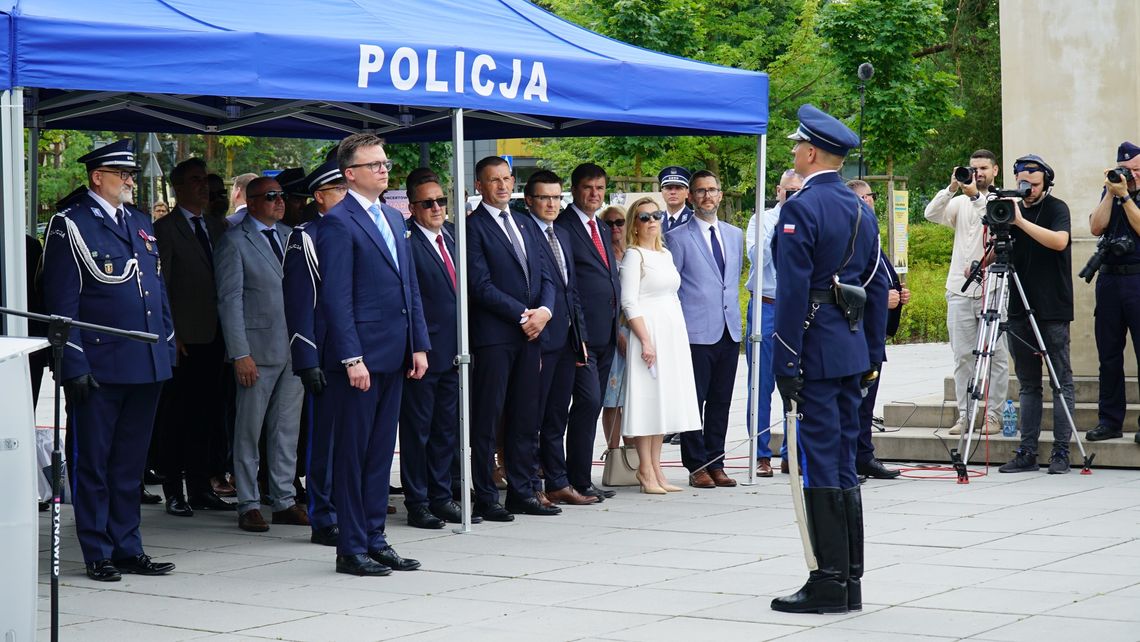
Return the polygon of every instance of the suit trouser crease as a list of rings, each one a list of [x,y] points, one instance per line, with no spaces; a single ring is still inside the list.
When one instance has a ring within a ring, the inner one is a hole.
[[[521,498],[533,496],[532,476],[538,454],[540,423],[538,412],[540,377],[540,349],[536,341],[521,341],[513,343],[475,348],[472,378],[472,432],[471,439],[472,481],[477,501],[484,504],[498,503],[499,495],[492,476],[496,426],[503,422],[506,476],[512,493]]]
[[[266,462],[261,462],[268,472],[267,495],[275,513],[287,509],[295,503],[293,481],[295,473],[297,445],[303,389],[298,378],[292,373],[289,363],[278,365],[258,365],[258,377],[251,387],[239,386],[237,391],[234,448],[235,485],[238,493],[238,509],[240,514],[259,508],[260,498],[257,481],[259,459],[258,444],[263,428],[266,432]]]
[[[709,345],[690,344],[698,403],[700,407],[703,427],[701,431],[688,431],[681,434],[682,463],[691,473],[707,464],[706,471],[722,469],[726,435],[732,396],[739,356],[739,344],[733,341],[726,328],[719,342]]]
[[[159,446],[157,467],[167,479],[163,486],[166,496],[181,495],[183,477],[187,493],[194,495],[211,490],[210,477],[221,471],[215,470],[217,458],[212,453],[223,452],[229,448],[223,441],[225,437],[222,378],[225,347],[219,330],[214,341],[207,344],[184,344],[185,354],[180,355],[171,380],[163,389],[157,426]]]
[[[608,380],[616,344],[612,342],[596,347],[587,346],[588,362],[586,366],[574,367],[572,400],[566,426],[565,465],[568,483],[578,489],[592,485],[593,452],[604,393]]]
[[[562,441],[567,435],[571,397],[577,381],[574,350],[568,345],[559,350],[543,353],[540,377],[540,410],[542,418],[539,457],[544,476],[546,490],[553,491],[562,489],[569,485],[567,455]],[[536,473],[532,484],[536,492],[542,489]]]
[[[1022,435],[1020,447],[1030,454],[1037,454],[1041,426],[1043,385],[1050,385],[1048,370],[1037,350],[1036,339],[1026,317],[1010,318],[1008,340],[1020,389],[1019,408],[1019,427]],[[1063,397],[1069,408],[1070,413],[1075,413],[1074,390],[1069,351],[1069,322],[1038,321],[1038,325],[1061,387]],[[1055,400],[1053,404],[1053,426],[1054,450],[1060,449],[1067,453],[1071,429],[1062,405]]]
[[[329,393],[325,391],[320,395],[308,395],[309,444],[306,471],[306,489],[308,496],[308,514],[313,529],[322,529],[337,524],[337,516],[332,494],[332,469],[334,406],[331,402]]]
[[[801,394],[804,400],[798,408],[802,417],[799,421],[797,430],[801,470],[805,487],[824,487],[847,488],[859,485],[855,470],[855,456],[859,434],[858,411],[861,400],[857,375],[847,377],[817,380],[806,380]]]
[[[429,372],[420,380],[404,381],[399,424],[400,458],[400,471],[406,507],[441,504],[451,499],[452,467],[457,442],[459,389],[457,369],[450,369],[444,372]]]
[[[76,528],[85,562],[131,557],[143,553],[140,531],[139,485],[145,464],[161,383],[124,385],[103,383],[82,405],[68,404],[73,477],[73,500]]]

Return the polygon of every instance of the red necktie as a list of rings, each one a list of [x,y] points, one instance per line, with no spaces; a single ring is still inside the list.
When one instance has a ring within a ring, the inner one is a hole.
[[[457,287],[456,280],[456,273],[451,259],[445,247],[445,246],[442,234],[436,235],[436,242],[439,247],[439,250],[451,281],[453,289]]]
[[[587,224],[590,226],[592,240],[603,262],[608,269],[609,267],[609,262],[599,234],[597,228],[596,222],[592,217]]]

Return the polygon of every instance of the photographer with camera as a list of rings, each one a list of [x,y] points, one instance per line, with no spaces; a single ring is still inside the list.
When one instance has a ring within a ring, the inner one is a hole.
[[[967,399],[975,365],[975,351],[982,326],[981,317],[984,291],[979,287],[963,288],[972,263],[982,259],[984,250],[983,216],[986,210],[987,195],[998,172],[996,157],[990,150],[979,149],[971,155],[968,167],[955,167],[948,188],[939,191],[927,206],[924,213],[926,220],[954,229],[954,240],[950,268],[946,279],[947,323],[949,338],[955,362],[954,375],[958,417],[949,434],[959,435],[967,422]],[[1001,424],[1000,413],[1008,389],[1008,357],[1004,344],[996,342],[994,350],[983,431],[987,434],[999,432]]]
[[[1099,203],[1089,217],[1091,234],[1102,237],[1096,251],[1080,274],[1088,282],[1099,272],[1096,285],[1094,326],[1099,363],[1098,425],[1085,436],[1090,442],[1121,437],[1126,403],[1124,372],[1124,354],[1126,334],[1130,332],[1135,346],[1140,346],[1140,208],[1137,204],[1140,172],[1140,147],[1126,141],[1119,146],[1116,159],[1118,167],[1105,171],[1105,188]],[[1134,440],[1140,444],[1140,431]]]
[[[1008,308],[1007,340],[1020,390],[1020,426],[1022,439],[1011,460],[998,469],[1003,473],[1038,471],[1037,454],[1042,408],[1042,357],[1050,358],[1069,416],[1054,394],[1053,415],[1053,445],[1048,472],[1053,475],[1069,472],[1068,443],[1071,437],[1070,416],[1075,413],[1073,381],[1070,363],[1070,324],[1073,319],[1073,294],[1071,266],[1070,216],[1067,204],[1049,193],[1055,178],[1053,169],[1038,155],[1026,155],[1014,162],[1015,179],[1024,191],[1020,201],[1011,200],[1003,218],[1008,218],[1008,234],[1012,244],[1008,252],[1009,262],[1019,279],[1012,282]],[[1043,355],[1032,327],[1030,313],[1036,321],[1045,349]],[[1006,233],[993,221],[997,216],[987,213],[991,232]],[[1021,296],[1028,300],[1029,312]],[[1019,281],[1023,292],[1016,292]],[[1002,203],[996,200],[990,208]]]

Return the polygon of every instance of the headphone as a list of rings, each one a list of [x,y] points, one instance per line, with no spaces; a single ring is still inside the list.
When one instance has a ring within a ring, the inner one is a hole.
[[[1034,154],[1029,154],[1015,159],[1013,167],[1015,175],[1023,171],[1040,171],[1044,173],[1045,177],[1045,182],[1043,187],[1046,191],[1054,185],[1055,173],[1053,169],[1039,156]],[[1036,168],[1026,167],[1030,165],[1036,165]]]

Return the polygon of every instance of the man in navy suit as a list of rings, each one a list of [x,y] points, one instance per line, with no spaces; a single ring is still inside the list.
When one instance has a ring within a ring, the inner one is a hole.
[[[856,470],[858,475],[878,479],[894,479],[900,475],[900,471],[886,468],[881,461],[875,457],[872,439],[873,423],[873,415],[880,379],[876,378],[868,388],[860,406],[860,429],[856,455]],[[875,274],[875,279],[882,279],[886,285],[884,292],[887,300],[879,302],[878,309],[886,309],[887,319],[884,329],[885,335],[881,350],[879,342],[875,342],[876,352],[870,355],[872,363],[882,363],[886,362],[885,345],[885,337],[892,337],[897,330],[901,316],[901,308],[910,300],[910,291],[903,286],[889,257],[880,249],[879,266]],[[863,200],[873,212],[875,207],[873,191],[865,181],[856,179],[846,182],[847,187]]]
[[[717,177],[706,169],[692,175],[690,192],[695,206],[695,215],[685,224],[667,233],[666,242],[681,278],[681,285],[678,293],[689,336],[697,394],[703,420],[703,430],[682,433],[681,442],[682,461],[690,474],[689,485],[698,488],[732,487],[737,483],[723,471],[724,446],[739,354],[741,324],[738,287],[744,249],[743,234],[738,228],[718,220],[717,215],[722,195]]]
[[[97,581],[119,581],[122,573],[162,576],[175,568],[172,563],[155,563],[144,553],[139,528],[139,490],[162,382],[170,378],[176,352],[173,323],[162,276],[157,241],[152,232],[150,217],[128,205],[138,169],[129,139],[99,148],[79,159],[87,168],[90,189],[52,219],[45,234],[42,279],[45,312],[85,322],[157,334],[159,343],[151,344],[72,328],[63,354],[62,371],[53,373],[62,382],[67,396],[68,440],[75,523],[88,577]]]
[[[785,612],[843,613],[862,609],[860,581],[863,573],[862,503],[855,466],[861,390],[877,377],[878,366],[870,357],[880,353],[886,318],[884,280],[874,278],[880,255],[877,222],[871,209],[846,187],[838,173],[846,153],[859,143],[858,137],[838,120],[806,104],[799,109],[800,127],[790,136],[794,141],[794,169],[805,178],[800,192],[783,205],[773,241],[777,275],[776,326],[773,365],[777,386],[786,404],[795,399],[802,419],[798,420],[797,443],[803,471],[803,494],[809,537],[818,565],[800,592],[772,600],[771,609]],[[859,296],[865,296],[866,306],[858,311]]]
[[[552,277],[542,256],[539,238],[532,219],[508,211],[514,181],[508,163],[499,156],[482,158],[476,165],[476,187],[484,200],[467,219],[468,238],[467,262],[470,303],[470,336],[473,349],[471,447],[473,482],[476,499],[474,513],[489,521],[513,521],[513,512],[534,515],[556,515],[561,509],[544,506],[537,498],[531,479],[537,460],[541,416],[538,407],[540,368],[540,345],[538,339],[552,316],[555,295]],[[492,476],[495,427],[503,422],[508,488],[506,508],[501,503]]]
[[[568,422],[568,410],[574,386],[576,368],[586,367],[588,361],[584,320],[581,309],[573,263],[569,255],[571,244],[569,232],[556,226],[561,196],[561,180],[554,172],[543,170],[532,175],[525,188],[525,201],[542,239],[542,253],[553,274],[556,294],[552,318],[541,335],[542,357],[541,386],[539,407],[542,418],[540,437],[540,458],[545,479],[545,491],[537,495],[554,504],[589,505],[600,501],[596,496],[580,494],[569,482],[563,440]],[[539,482],[536,469],[531,478],[537,491]]]
[[[335,547],[339,535],[335,507],[332,500],[332,408],[323,395],[327,382],[321,363],[321,354],[325,339],[325,323],[317,308],[318,285],[321,277],[315,242],[318,237],[323,216],[344,199],[348,189],[335,158],[319,166],[304,179],[304,185],[316,201],[318,217],[295,227],[289,238],[285,254],[283,283],[285,312],[293,370],[306,390],[306,401],[302,423],[309,440],[307,450],[308,460],[305,465],[308,514],[311,526],[311,542]]]
[[[688,202],[690,194],[689,188],[691,176],[690,172],[682,166],[668,166],[659,171],[658,180],[662,197],[666,205],[666,218],[664,222],[663,232],[667,232],[686,223],[693,215],[693,211]]]
[[[411,249],[400,212],[380,205],[379,196],[387,187],[390,164],[378,135],[354,134],[340,142],[336,159],[349,187],[347,196],[324,217],[316,245],[322,275],[317,304],[327,326],[322,363],[328,378],[329,403],[334,404],[333,433],[333,490],[338,519],[337,572],[358,575],[387,575],[393,570],[415,570],[420,562],[400,557],[387,542],[384,530],[387,512],[389,483],[403,379],[420,379],[427,370],[427,352],[430,348]]]
[[[421,380],[408,380],[404,385],[400,416],[400,469],[409,525],[429,529],[443,528],[446,522],[458,523],[462,521],[461,507],[452,500],[452,468],[455,460],[459,425],[458,411],[459,397],[458,366],[453,362],[458,351],[457,328],[457,279],[455,242],[446,219],[448,201],[437,176],[425,167],[409,173],[406,188],[412,217],[408,226],[425,319],[432,349],[428,354],[428,370]]]
[[[568,234],[579,294],[585,319],[589,362],[584,366],[576,368],[573,394],[566,436],[566,462],[569,483],[582,495],[595,497],[600,501],[614,496],[614,491],[600,489],[592,483],[593,451],[601,404],[617,343],[617,321],[620,310],[620,285],[617,265],[610,242],[610,228],[596,215],[604,202],[607,176],[602,168],[592,163],[583,163],[575,168],[571,177],[573,201],[558,217],[556,224]]]

